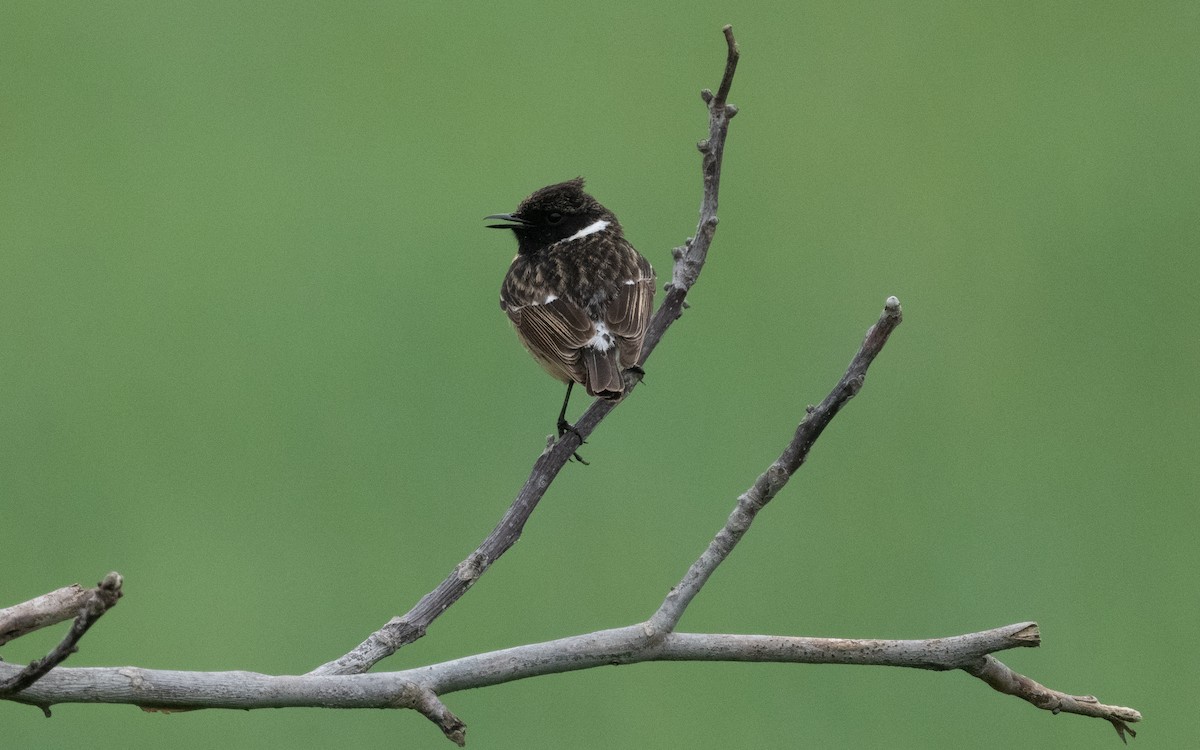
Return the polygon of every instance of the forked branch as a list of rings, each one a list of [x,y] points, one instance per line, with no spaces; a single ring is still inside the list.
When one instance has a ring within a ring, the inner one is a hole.
[[[497,651],[399,672],[363,674],[377,662],[424,635],[428,626],[463,594],[515,542],[544,493],[580,443],[619,402],[596,400],[568,433],[538,458],[525,484],[496,528],[447,578],[404,615],[393,619],[352,651],[304,676],[272,676],[247,672],[191,672],[121,668],[54,668],[73,651],[86,629],[121,597],[121,577],[111,573],[93,592],[65,589],[0,612],[0,642],[76,615],[71,631],[52,653],[24,669],[0,662],[0,697],[44,708],[63,702],[125,703],[152,710],[237,709],[295,707],[372,708],[410,708],[431,719],[452,742],[464,744],[466,725],[441,702],[442,695],[536,676],[608,665],[671,660],[854,664],[965,671],[999,691],[1019,697],[1042,709],[1102,718],[1112,723],[1123,740],[1141,715],[1133,709],[1102,704],[1092,696],[1075,696],[1049,689],[1007,667],[992,655],[1005,649],[1040,645],[1037,624],[1028,622],[960,636],[905,641],[682,633],[674,631],[688,605],[748,531],[757,515],[803,464],[813,443],[845,404],[861,390],[868,369],[902,319],[899,300],[891,296],[842,377],[821,404],[810,408],[783,452],[738,499],[724,526],[648,620],[634,625]],[[709,113],[709,136],[701,142],[703,193],[696,235],[674,251],[675,264],[665,298],[650,324],[642,355],[643,363],[686,306],[686,298],[704,266],[716,227],[721,164],[729,122],[738,110],[726,102],[740,55],[731,28],[726,26],[726,67],[717,93],[701,92]]]
[[[310,674],[319,675],[362,673],[406,645],[424,636],[430,624],[461,597],[519,538],[528,519],[564,465],[604,418],[625,399],[617,401],[596,399],[569,431],[539,456],[524,484],[502,519],[478,547],[452,570],[447,577],[405,614],[395,617],[348,653],[313,670]],[[709,112],[709,137],[697,146],[702,154],[703,192],[696,235],[674,251],[675,262],[665,298],[651,320],[643,346],[640,364],[644,364],[657,346],[665,332],[682,314],[687,294],[698,278],[704,264],[716,229],[720,169],[729,122],[738,110],[726,101],[740,54],[731,26],[723,28],[727,49],[726,65],[717,98],[707,90],[701,93]],[[626,399],[636,386],[635,381],[626,390]]]
[[[63,640],[43,658],[36,660],[17,672],[0,678],[0,698],[8,698],[32,685],[78,650],[78,643],[94,623],[110,609],[115,606],[122,595],[122,576],[112,571],[94,588],[76,596],[77,585],[58,590],[0,612],[0,620],[7,620],[11,615],[12,623],[5,628],[11,634],[8,640],[53,623],[67,619],[70,605],[76,605],[74,622]]]

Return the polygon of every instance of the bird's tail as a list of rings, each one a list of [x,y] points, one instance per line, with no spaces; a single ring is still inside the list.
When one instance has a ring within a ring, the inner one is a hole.
[[[621,374],[617,347],[610,347],[605,351],[601,351],[594,347],[585,347],[581,353],[586,372],[587,378],[584,384],[589,395],[614,400],[620,398],[624,390],[624,384]]]

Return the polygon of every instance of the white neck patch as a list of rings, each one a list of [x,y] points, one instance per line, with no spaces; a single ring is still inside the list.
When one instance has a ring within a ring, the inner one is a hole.
[[[570,241],[603,231],[611,224],[606,220],[599,220],[580,230],[574,234],[564,239],[564,242]]]

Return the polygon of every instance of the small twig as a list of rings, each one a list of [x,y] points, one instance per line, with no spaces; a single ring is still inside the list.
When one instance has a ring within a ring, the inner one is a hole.
[[[422,687],[417,692],[414,708],[440,728],[445,736],[460,747],[465,746],[466,725],[444,705],[435,693],[427,687]]]
[[[78,584],[72,584],[24,602],[0,610],[0,645],[42,628],[76,617],[90,593]]]
[[[0,697],[9,697],[31,686],[78,649],[78,643],[91,626],[112,607],[116,605],[122,594],[122,578],[117,572],[111,572],[93,589],[89,590],[74,622],[64,639],[46,656],[33,662],[16,674],[0,683]]]
[[[536,460],[527,480],[501,520],[484,541],[433,590],[428,593],[408,612],[391,620],[348,653],[313,670],[314,675],[351,674],[363,672],[404,646],[424,636],[429,625],[464,594],[519,538],[528,519],[561,469],[600,422],[621,402],[597,399],[574,424],[575,429],[568,432]],[[704,184],[699,223],[696,234],[683,249],[676,249],[672,283],[667,285],[667,294],[652,319],[645,339],[639,364],[646,361],[670,325],[681,316],[688,290],[694,285],[704,264],[716,228],[720,167],[729,120],[736,114],[736,108],[725,103],[733,78],[739,54],[731,26],[723,28],[727,46],[727,61],[717,101],[707,89],[703,94],[710,113],[710,136],[700,144]],[[635,381],[626,390],[626,397],[637,386]]]
[[[839,382],[819,406],[812,408],[798,426],[792,439],[778,459],[739,497],[735,507],[724,526],[678,584],[672,589],[647,625],[654,633],[663,634],[674,630],[686,608],[718,566],[725,560],[749,528],[757,514],[783,487],[804,462],[811,447],[841,408],[861,389],[868,369],[902,319],[900,301],[894,296],[888,298],[880,318],[868,331],[862,345]]]
[[[1127,744],[1126,735],[1136,737],[1136,732],[1127,724],[1141,720],[1141,713],[1131,708],[1101,704],[1095,696],[1076,696],[1048,688],[1033,680],[1016,672],[988,653],[959,668],[983,681],[999,692],[1017,697],[1053,714],[1068,713],[1104,719],[1110,722],[1123,742]]]
[[[740,55],[740,50],[734,37],[731,25],[725,25],[722,30],[727,44],[727,59],[726,68],[716,96],[714,106],[719,108],[724,106],[727,100]]]

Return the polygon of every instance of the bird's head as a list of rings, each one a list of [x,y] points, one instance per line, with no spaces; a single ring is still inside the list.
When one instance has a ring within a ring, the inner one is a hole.
[[[532,253],[559,242],[573,240],[599,232],[620,232],[620,226],[614,215],[583,190],[584,178],[578,178],[542,188],[523,200],[514,213],[487,215],[486,220],[502,220],[503,224],[489,224],[487,228],[510,229],[516,234],[521,253]]]

